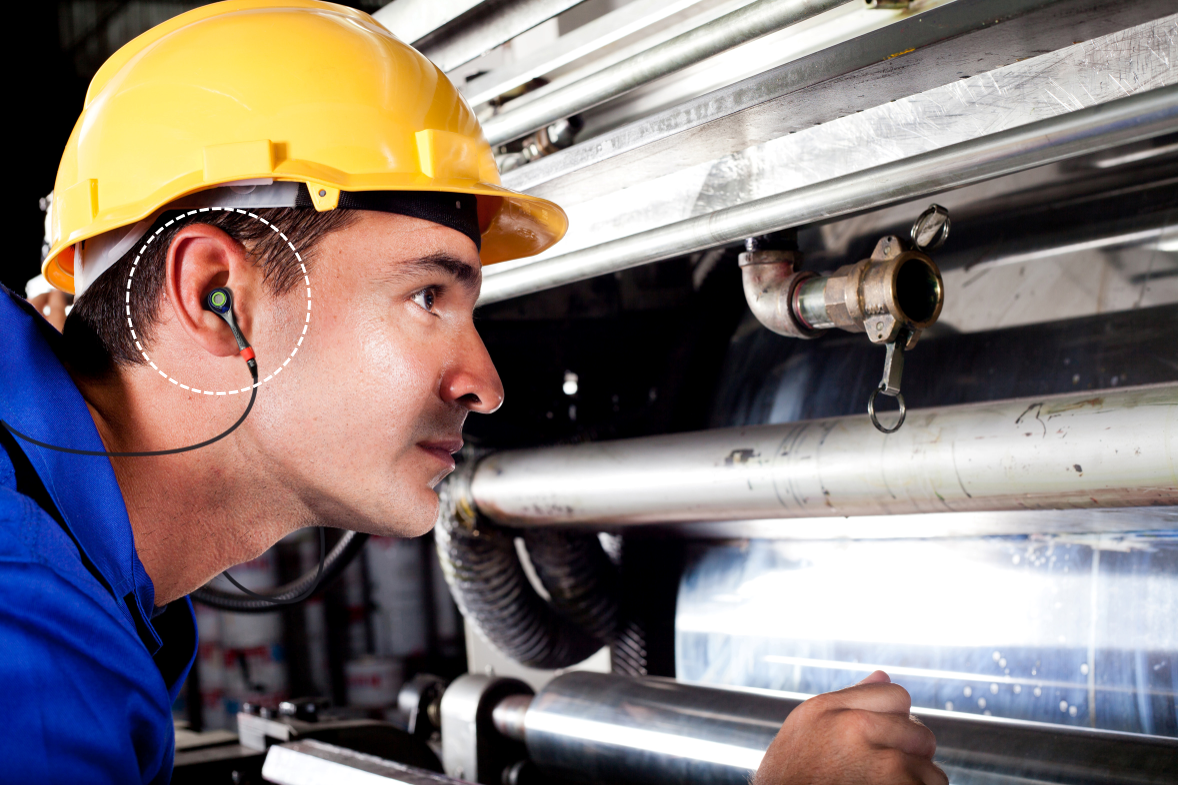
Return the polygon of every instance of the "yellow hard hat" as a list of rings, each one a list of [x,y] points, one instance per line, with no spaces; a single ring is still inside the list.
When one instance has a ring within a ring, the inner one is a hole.
[[[272,181],[304,182],[318,211],[336,208],[341,191],[435,191],[477,196],[483,265],[536,254],[556,243],[567,230],[567,217],[555,203],[502,188],[493,155],[473,111],[441,71],[364,12],[315,0],[231,0],[199,7],[163,23],[123,46],[102,66],[90,84],[82,113],[66,145],[55,184],[49,223],[51,248],[42,268],[49,283],[73,293],[75,244],[142,221],[177,199],[224,184]]]

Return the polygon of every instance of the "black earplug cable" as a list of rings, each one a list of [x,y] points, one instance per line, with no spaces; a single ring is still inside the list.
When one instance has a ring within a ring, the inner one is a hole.
[[[247,588],[240,583],[227,571],[222,573],[229,582],[246,595],[274,606],[292,605],[297,604],[311,597],[318,588],[322,579],[326,557],[326,546],[325,531],[323,527],[318,527],[319,535],[320,555],[317,572],[314,579],[305,591],[291,598],[280,598],[257,593]]]
[[[236,430],[247,418],[256,400],[259,374],[254,352],[237,325],[232,309],[232,292],[226,287],[220,287],[211,291],[205,301],[207,308],[227,322],[239,347],[239,353],[245,360],[252,376],[251,394],[246,409],[235,423],[219,435],[199,443],[182,447],[155,451],[131,451],[125,452],[75,449],[51,444],[38,440],[19,431],[1,418],[0,424],[17,438],[40,447],[69,454],[100,457],[150,457],[177,454],[206,447],[224,438]]]
[[[39,447],[69,454],[100,457],[150,457],[177,454],[206,447],[230,435],[245,421],[252,409],[256,399],[259,375],[254,351],[238,327],[232,308],[232,291],[227,287],[218,287],[209,293],[205,301],[206,307],[225,321],[230,328],[239,347],[239,354],[245,359],[252,378],[250,399],[244,411],[235,423],[219,435],[199,443],[182,447],[155,451],[129,451],[125,452],[75,449],[50,444],[33,438],[19,431],[0,418],[0,424],[15,437]],[[276,606],[298,603],[308,598],[317,590],[322,577],[327,556],[324,529],[319,527],[320,549],[319,565],[315,578],[305,591],[293,598],[280,599],[256,593],[243,586],[227,572],[222,573],[232,584],[249,596]]]
[[[60,452],[77,455],[104,457],[149,457],[176,454],[194,450],[210,445],[226,437],[238,428],[248,416],[256,400],[258,375],[255,361],[249,360],[254,364],[251,369],[254,384],[252,388],[250,398],[246,408],[238,420],[224,432],[208,440],[188,446],[158,451],[133,451],[125,452],[75,449],[49,444],[33,438],[16,429],[4,420],[0,419],[0,424],[16,437],[33,445]]]

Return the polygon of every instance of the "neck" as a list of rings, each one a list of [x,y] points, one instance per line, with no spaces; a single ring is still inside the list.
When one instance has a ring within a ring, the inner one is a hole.
[[[194,590],[228,567],[257,557],[285,535],[313,522],[309,510],[281,487],[274,471],[268,471],[250,436],[250,419],[257,416],[257,407],[242,426],[220,441],[199,449],[166,456],[110,458],[128,513],[138,555],[154,585],[156,606],[161,606]],[[100,379],[75,377],[74,381],[82,392],[106,449],[113,452],[156,451],[199,443],[227,430],[239,417],[249,399],[246,395],[211,397],[162,388],[153,370],[138,366],[119,370]]]

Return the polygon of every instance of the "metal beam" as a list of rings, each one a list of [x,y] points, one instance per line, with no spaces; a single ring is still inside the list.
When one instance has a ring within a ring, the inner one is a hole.
[[[501,0],[482,4],[415,43],[415,47],[443,71],[449,72],[502,44],[577,5],[584,0]]]
[[[485,304],[736,241],[754,235],[799,226],[909,200],[1171,132],[1178,124],[1178,88],[1171,85],[944,147],[720,209],[554,257],[499,270],[491,268],[485,276],[480,304]]]
[[[552,72],[600,50],[698,4],[703,0],[635,0],[575,29],[531,54],[458,86],[471,105],[476,106],[499,96],[535,78]]]
[[[484,123],[484,131],[490,143],[496,145],[518,138],[558,120],[585,110],[640,86],[704,60],[719,53],[793,25],[848,2],[848,0],[759,0],[553,92],[537,100],[495,116]]]
[[[312,740],[304,740],[270,746],[262,771],[265,780],[276,785],[321,785],[326,782],[342,785],[376,785],[383,782],[389,785],[462,785],[466,782],[428,771],[334,745]]]
[[[488,4],[490,0],[393,0],[373,13],[373,17],[405,42],[414,43],[479,6]]]
[[[757,75],[649,115],[505,174],[505,186],[550,198],[566,207],[748,148],[923,92],[1085,41],[1089,41],[1173,13],[1173,4],[1164,0],[1141,0],[1129,4],[1107,0],[960,0],[915,15],[791,61]]]
[[[1178,505],[1178,473],[1170,457],[1178,447],[1178,384],[912,411],[903,429],[887,437],[875,431],[866,415],[499,453],[480,461],[471,479],[470,493],[481,514],[510,526],[576,525],[629,525],[678,522],[1010,510]]]

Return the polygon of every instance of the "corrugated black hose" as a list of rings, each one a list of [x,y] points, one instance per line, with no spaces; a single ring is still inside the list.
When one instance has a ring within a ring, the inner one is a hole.
[[[582,661],[613,640],[618,626],[619,575],[596,536],[547,530],[526,531],[523,536],[532,566],[552,601],[546,601],[530,583],[515,547],[515,533],[479,519],[469,499],[469,480],[476,462],[466,461],[439,490],[441,511],[435,537],[443,572],[455,599],[467,622],[500,651],[525,666],[547,669],[564,668]]]

